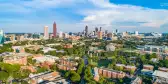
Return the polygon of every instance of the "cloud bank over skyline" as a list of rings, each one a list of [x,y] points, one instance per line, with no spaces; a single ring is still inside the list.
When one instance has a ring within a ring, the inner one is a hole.
[[[123,3],[121,0],[118,0],[122,2],[117,2],[116,4],[115,0],[14,0],[16,1],[12,0],[5,1],[7,0],[4,0],[0,1],[0,24],[0,29],[2,29],[6,32],[43,32],[43,27],[47,25],[50,29],[50,32],[52,32],[52,24],[55,20],[59,31],[68,32],[76,32],[81,31],[84,29],[85,25],[89,25],[89,30],[93,30],[96,27],[101,27],[110,31],[117,29],[121,31],[128,31],[132,32],[136,31],[145,32],[166,32],[167,34],[168,26],[168,9],[164,8],[162,7],[164,6],[157,7],[157,8],[152,5],[148,4],[144,6],[140,6],[145,3],[145,0],[142,0],[138,5],[134,5],[134,3],[129,2],[131,0],[126,0],[127,2]],[[156,2],[160,4],[164,2]]]

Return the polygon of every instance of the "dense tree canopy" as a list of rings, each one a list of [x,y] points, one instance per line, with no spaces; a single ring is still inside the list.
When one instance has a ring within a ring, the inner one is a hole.
[[[13,44],[5,44],[2,46],[0,46],[0,53],[7,52],[13,52],[12,45]]]
[[[69,79],[73,82],[79,82],[81,78],[79,74],[74,71],[69,71],[65,73],[65,78]]]
[[[8,79],[9,75],[8,73],[4,71],[0,71],[0,80],[6,81]]]
[[[93,78],[93,75],[91,71],[91,67],[89,66],[87,66],[84,72],[84,78],[86,82],[90,82]]]
[[[81,60],[78,67],[77,72],[79,74],[81,74],[83,72],[84,66],[84,60]]]

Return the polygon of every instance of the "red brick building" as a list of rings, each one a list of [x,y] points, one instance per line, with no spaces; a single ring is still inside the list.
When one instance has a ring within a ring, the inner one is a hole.
[[[73,48],[73,45],[71,44],[66,44],[62,47],[67,48]]]
[[[110,69],[103,68],[99,68],[98,71],[99,75],[102,75],[103,77],[112,78],[123,78],[127,75],[123,72]]]
[[[58,68],[62,70],[76,70],[76,68],[78,65],[78,63],[76,62],[63,59],[62,58],[59,62],[59,64],[57,64]]]
[[[143,69],[152,70],[154,69],[154,66],[150,65],[143,65]]]

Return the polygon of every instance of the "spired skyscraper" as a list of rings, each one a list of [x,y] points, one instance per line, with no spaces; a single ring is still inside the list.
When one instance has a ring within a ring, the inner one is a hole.
[[[0,30],[0,44],[4,44],[5,39],[4,38],[4,34],[3,30]]]
[[[56,23],[54,21],[53,28],[53,38],[56,38],[57,32]]]

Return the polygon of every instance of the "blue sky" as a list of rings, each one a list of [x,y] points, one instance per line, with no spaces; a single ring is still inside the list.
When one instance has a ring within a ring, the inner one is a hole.
[[[58,24],[57,25],[58,31],[69,32],[76,32],[84,30],[85,25],[88,25],[90,31],[94,29],[96,27],[100,27],[100,26],[105,30],[114,31],[112,30],[118,29],[121,31],[128,31],[132,32],[136,31],[145,32],[167,32],[168,28],[168,1],[166,0],[0,0],[0,29],[2,29],[6,32],[43,32],[44,25],[45,26],[49,26],[50,30],[51,33],[52,31],[52,25],[54,21]]]

